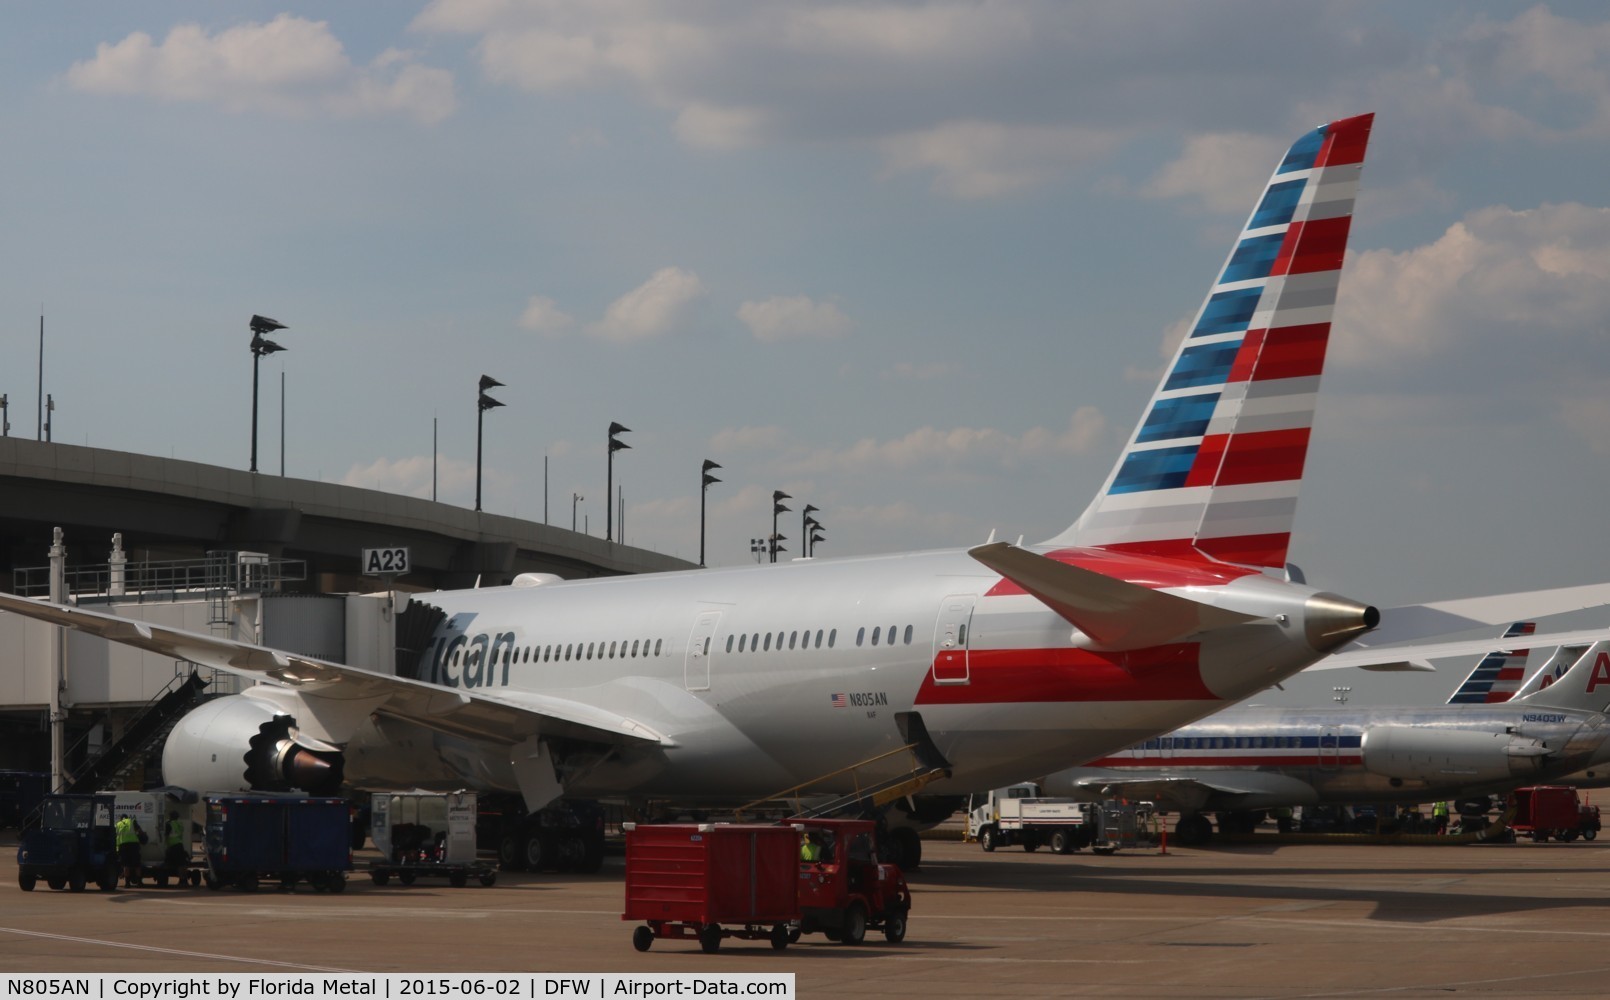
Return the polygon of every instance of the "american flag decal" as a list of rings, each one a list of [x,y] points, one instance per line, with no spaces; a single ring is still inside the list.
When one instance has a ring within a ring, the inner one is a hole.
[[[847,699],[845,693],[833,693],[831,696],[832,708],[843,708],[847,707]]]

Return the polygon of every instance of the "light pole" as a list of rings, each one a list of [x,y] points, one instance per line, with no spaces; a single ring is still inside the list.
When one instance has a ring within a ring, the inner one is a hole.
[[[573,492],[573,505],[572,528],[573,534],[577,529],[577,506],[579,502],[585,499],[581,494]]]
[[[807,503],[802,510],[801,551],[801,557],[810,557],[809,541],[814,520],[810,515],[820,509]]]
[[[475,511],[480,512],[482,508],[482,461],[483,423],[484,413],[489,409],[506,405],[486,394],[488,389],[505,385],[498,380],[483,374],[479,380],[477,411],[477,447]]]
[[[266,338],[264,334],[289,328],[270,318],[254,314],[249,323],[253,336],[250,344],[253,361],[251,445],[250,472],[258,472],[257,458],[258,448],[259,363],[262,356],[285,350],[283,346]]]
[[[722,481],[710,474],[711,470],[723,467],[712,460],[705,459],[702,466],[701,507],[699,564],[701,568],[706,565],[705,556],[706,524],[706,498],[709,485]]]
[[[805,528],[802,538],[803,553],[807,558],[814,557],[814,543],[822,538],[818,531],[822,528],[822,523],[813,517],[807,517],[805,521]]]
[[[781,503],[783,499],[791,499],[791,496],[780,490],[776,490],[773,494],[774,503],[771,546],[770,551],[770,561],[775,564],[778,547],[777,542],[782,538],[777,531],[777,518],[780,513],[792,510]]]
[[[606,542],[613,539],[613,507],[614,495],[612,470],[614,453],[619,450],[628,450],[631,446],[617,439],[616,434],[627,433],[631,430],[618,422],[611,422],[609,426],[608,439],[606,497]]]
[[[4,394],[0,394],[0,436],[9,436],[9,405],[8,396]]]

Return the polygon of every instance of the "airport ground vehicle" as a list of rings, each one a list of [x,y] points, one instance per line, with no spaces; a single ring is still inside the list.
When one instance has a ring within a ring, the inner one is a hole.
[[[145,836],[140,845],[141,878],[153,880],[158,887],[166,886],[171,879],[176,885],[201,885],[204,866],[193,858],[192,819],[197,796],[188,790],[167,787],[143,791],[113,791],[113,823],[126,815],[131,816]],[[183,822],[184,838],[178,850],[169,851],[166,834],[168,818],[177,812]]]
[[[627,872],[623,920],[646,922],[632,933],[636,950],[647,951],[656,938],[696,939],[707,954],[717,951],[723,938],[764,939],[780,951],[804,934],[817,932],[847,945],[859,944],[869,929],[880,930],[892,944],[904,939],[912,897],[897,866],[877,861],[876,824],[867,820],[794,819],[785,824],[629,824],[627,830]],[[803,838],[809,838],[817,855],[812,861],[801,859]]]
[[[205,795],[206,817],[205,847],[206,855],[205,885],[214,890],[230,884],[246,891],[255,891],[264,877],[276,879],[287,888],[305,880],[318,891],[342,892],[351,863],[350,843],[351,833],[350,803],[344,798],[265,793],[234,793]]]
[[[1597,807],[1584,807],[1580,802],[1576,789],[1569,786],[1534,786],[1517,789],[1511,796],[1516,811],[1510,825],[1515,835],[1525,835],[1536,841],[1554,839],[1569,841],[1585,834],[1585,822],[1591,825],[1591,839],[1597,836],[1598,822]],[[1584,809],[1592,810],[1588,818],[1584,816]]]
[[[75,892],[82,892],[89,881],[94,881],[103,892],[116,888],[119,870],[114,841],[114,797],[110,794],[62,794],[46,796],[42,802],[40,826],[23,831],[18,848],[18,879],[21,890],[32,891],[40,879],[53,889],[67,888]]]
[[[477,795],[473,792],[461,791],[449,793],[414,792],[374,793],[370,801],[370,835],[384,859],[369,865],[370,878],[377,885],[386,885],[393,876],[406,886],[423,877],[445,878],[455,887],[465,886],[472,878],[489,887],[496,882],[496,869],[478,860],[476,846]]]
[[[1062,855],[1087,847],[1098,853],[1106,854],[1137,845],[1151,812],[1150,806],[1114,801],[1092,802],[1073,798],[1045,797],[1036,783],[1020,783],[992,791],[969,802],[968,833],[987,852],[1016,844],[1031,852],[1043,845]]]

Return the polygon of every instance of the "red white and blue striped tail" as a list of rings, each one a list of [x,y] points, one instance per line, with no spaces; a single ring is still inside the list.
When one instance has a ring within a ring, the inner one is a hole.
[[[1323,125],[1299,139],[1282,158],[1102,491],[1073,526],[1049,543],[1104,548],[1273,568],[1284,567],[1353,208],[1373,115],[1364,115]]]
[[[1519,691],[1524,676],[1525,666],[1530,650],[1521,648],[1490,652],[1481,658],[1475,668],[1449,700],[1448,704],[1491,704],[1507,702]],[[1503,638],[1527,637],[1535,634],[1536,622],[1516,622],[1509,626],[1503,634]]]

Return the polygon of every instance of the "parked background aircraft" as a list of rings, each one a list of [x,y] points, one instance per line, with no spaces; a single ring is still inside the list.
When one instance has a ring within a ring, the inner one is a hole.
[[[1237,707],[1120,752],[1050,776],[1043,782],[1048,793],[1093,798],[1116,796],[1150,800],[1180,816],[1176,829],[1182,843],[1202,842],[1213,832],[1207,814],[1216,812],[1221,832],[1249,832],[1271,807],[1323,804],[1418,803],[1439,800],[1481,799],[1525,785],[1553,782],[1582,768],[1610,764],[1610,728],[1603,714],[1610,702],[1610,640],[1556,654],[1539,671],[1559,678],[1546,686],[1527,685],[1524,697],[1509,697],[1520,689],[1527,648],[1496,652],[1484,657],[1446,705],[1440,708],[1328,707],[1305,708]],[[1503,639],[1524,642],[1532,633],[1532,623],[1517,623]]]
[[[1284,579],[1285,561],[1355,195],[1373,116],[1328,123],[1299,138],[1280,161],[1103,487],[1070,529],[1029,549],[999,542],[958,550],[573,582],[530,576],[509,587],[419,595],[399,617],[399,633],[420,656],[399,671],[386,664],[349,665],[2,595],[0,608],[268,682],[197,708],[172,731],[162,759],[166,781],[194,788],[332,788],[342,783],[517,790],[533,810],[566,796],[735,801],[765,795],[914,743],[926,767],[947,774],[928,790],[942,794],[992,787],[1110,752],[1213,712],[1288,676],[1378,625],[1375,608]],[[823,791],[846,791],[867,775],[826,780]]]

